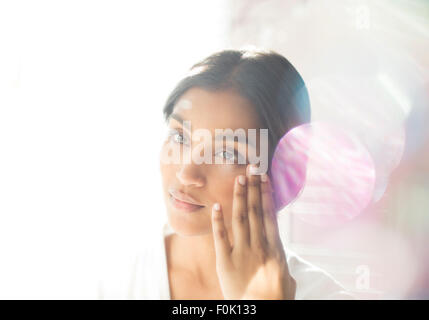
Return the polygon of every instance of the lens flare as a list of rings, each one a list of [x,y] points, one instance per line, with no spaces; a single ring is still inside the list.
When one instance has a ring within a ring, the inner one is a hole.
[[[306,222],[317,225],[333,225],[354,218],[362,212],[371,200],[375,182],[375,173],[374,164],[371,157],[363,144],[352,135],[329,124],[319,122],[315,122],[294,128],[282,138],[274,154],[271,174],[275,192],[275,201],[277,210],[281,210],[288,204],[288,211],[293,213]]]

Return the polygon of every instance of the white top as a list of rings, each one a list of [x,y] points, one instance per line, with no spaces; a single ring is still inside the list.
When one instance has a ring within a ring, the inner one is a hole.
[[[101,277],[98,288],[98,299],[134,299],[171,300],[170,293],[165,245],[165,237],[174,232],[168,222],[163,225],[159,239],[124,263],[122,267],[104,273]],[[289,271],[292,276],[296,281],[297,285],[296,292],[296,299],[354,299],[352,295],[345,291],[343,287],[328,274],[319,268],[302,259],[290,250],[285,249]]]

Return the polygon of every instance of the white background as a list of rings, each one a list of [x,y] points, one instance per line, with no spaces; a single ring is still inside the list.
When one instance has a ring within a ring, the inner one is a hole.
[[[131,252],[153,237],[156,228],[166,217],[161,191],[159,160],[160,144],[165,133],[162,108],[171,89],[191,65],[221,47],[222,25],[221,2],[187,1],[185,6],[179,1],[0,1],[0,298],[91,298],[95,292],[95,281],[104,257]]]

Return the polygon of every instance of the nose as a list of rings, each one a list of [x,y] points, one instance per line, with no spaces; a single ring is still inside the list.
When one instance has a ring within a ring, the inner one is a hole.
[[[191,163],[189,164],[182,164],[176,174],[177,179],[181,182],[182,185],[187,186],[201,187],[205,185],[205,181],[204,177],[200,174],[199,169],[198,169],[196,164]]]

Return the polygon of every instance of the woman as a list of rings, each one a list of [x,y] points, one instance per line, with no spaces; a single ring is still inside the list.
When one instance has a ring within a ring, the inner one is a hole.
[[[310,105],[307,91],[301,76],[284,57],[274,52],[225,50],[212,55],[192,67],[189,74],[178,84],[169,97],[164,108],[164,114],[168,123],[169,133],[161,152],[161,172],[168,219],[159,242],[139,255],[127,275],[127,285],[120,285],[122,293],[103,282],[100,295],[105,298],[177,299],[321,299],[350,297],[337,282],[324,272],[304,261],[291,252],[284,249],[279,234],[270,176],[271,160],[280,138],[292,128],[310,121]],[[244,133],[244,138],[237,141],[230,135],[221,135],[221,143],[217,145],[219,130]],[[251,137],[251,130],[261,131],[268,128],[268,137],[261,134]],[[229,140],[224,147],[223,139]],[[259,166],[252,165],[258,160]]]

